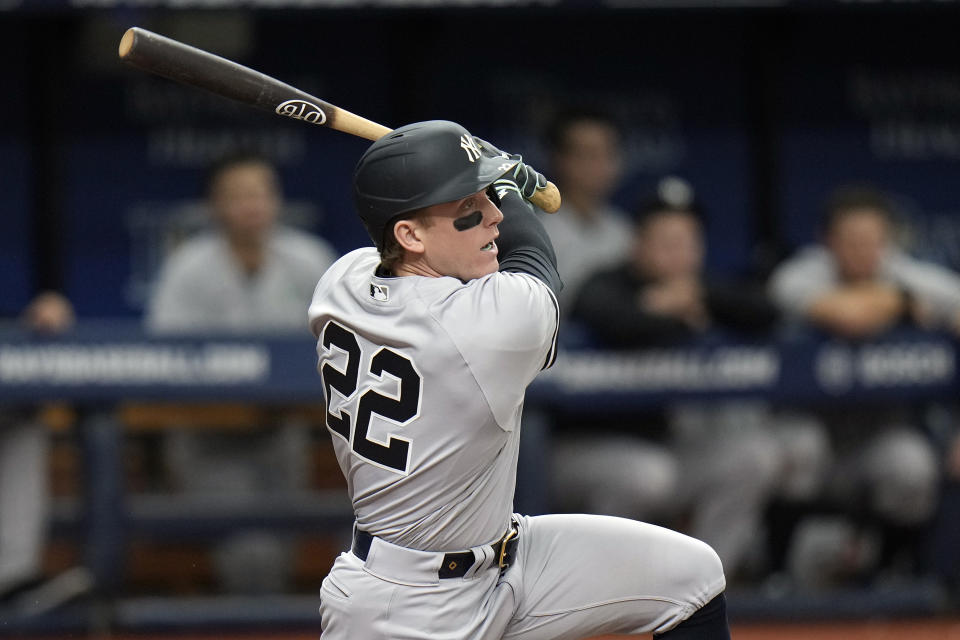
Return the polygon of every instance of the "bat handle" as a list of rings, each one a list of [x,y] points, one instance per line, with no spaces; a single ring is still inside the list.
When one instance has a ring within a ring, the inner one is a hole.
[[[561,207],[561,195],[558,189],[554,183],[548,181],[546,187],[542,189],[538,189],[530,198],[530,202],[542,210],[548,213],[554,213]]]

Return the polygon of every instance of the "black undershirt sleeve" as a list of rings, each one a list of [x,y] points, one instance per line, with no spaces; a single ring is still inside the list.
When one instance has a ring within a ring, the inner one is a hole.
[[[500,234],[497,243],[499,254],[499,271],[505,271],[526,273],[542,281],[556,294],[560,292],[563,286],[558,273],[556,257],[552,243],[543,225],[532,206],[515,193],[509,191],[500,201],[499,206],[505,217],[498,227]]]

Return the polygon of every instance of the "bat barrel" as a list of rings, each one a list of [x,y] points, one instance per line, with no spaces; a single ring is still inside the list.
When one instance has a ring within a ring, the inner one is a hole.
[[[126,31],[119,44],[118,52],[121,59],[135,67],[181,83],[197,87],[276,114],[313,124],[326,126],[374,141],[392,130],[391,129],[328,103],[265,74],[211,53],[138,27],[132,27]]]
[[[271,77],[216,55],[138,27],[133,27],[124,34],[119,46],[120,59],[136,67],[178,82],[202,88],[212,92],[262,109],[274,111],[281,102],[292,99],[319,101],[311,96]],[[324,113],[313,117],[326,120]]]

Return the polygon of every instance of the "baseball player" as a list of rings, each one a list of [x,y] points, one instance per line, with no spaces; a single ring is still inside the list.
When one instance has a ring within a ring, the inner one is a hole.
[[[338,556],[321,589],[322,636],[326,640],[390,640],[575,639],[606,633],[654,633],[673,640],[729,638],[724,597],[725,580],[719,559],[708,545],[670,530],[626,519],[574,514],[527,517],[512,512],[524,390],[540,370],[553,364],[558,320],[555,292],[561,287],[552,246],[527,198],[547,183],[541,174],[449,121],[430,121],[403,126],[370,145],[353,174],[355,203],[376,248],[360,248],[339,259],[319,281],[309,312],[327,406],[327,422],[355,511],[353,549]]]

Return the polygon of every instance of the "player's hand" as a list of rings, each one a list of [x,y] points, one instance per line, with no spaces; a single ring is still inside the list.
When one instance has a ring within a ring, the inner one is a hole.
[[[492,158],[501,158],[516,161],[516,165],[507,171],[503,176],[493,183],[497,196],[501,199],[510,191],[514,191],[527,201],[540,189],[544,189],[547,185],[547,178],[530,166],[524,163],[520,154],[510,154],[500,150],[490,143],[478,138],[474,138],[480,145],[483,153]]]
[[[505,175],[492,184],[500,197],[508,191],[513,190],[517,191],[528,202],[538,190],[543,189],[548,185],[545,176],[523,162],[519,153],[509,157],[518,161],[517,165]]]
[[[29,329],[37,332],[53,334],[62,332],[72,327],[75,321],[75,315],[72,305],[66,297],[56,292],[46,291],[36,296],[25,309],[22,315],[22,321]]]

